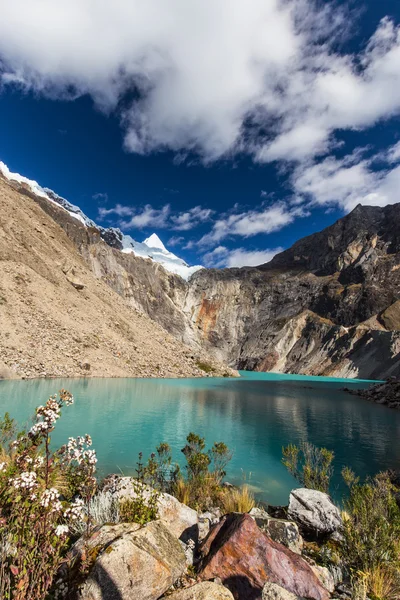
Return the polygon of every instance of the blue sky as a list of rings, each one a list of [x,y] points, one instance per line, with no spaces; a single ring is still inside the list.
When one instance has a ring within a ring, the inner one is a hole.
[[[0,26],[0,159],[12,169],[50,188],[79,206],[90,217],[101,224],[118,226],[140,241],[155,231],[169,248],[192,264],[228,266],[265,263],[279,248],[286,248],[299,238],[328,226],[359,203],[381,205],[399,201],[400,173],[400,3],[396,0],[365,0],[361,2],[312,2],[308,0],[167,0],[117,0],[112,4],[103,0],[14,0],[4,4]]]

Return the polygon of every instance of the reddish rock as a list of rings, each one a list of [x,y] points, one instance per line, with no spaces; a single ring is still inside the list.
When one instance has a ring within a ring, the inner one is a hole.
[[[267,581],[277,584],[298,596],[314,600],[328,600],[331,596],[322,585],[305,560],[282,545],[268,537],[257,525],[253,518],[247,514],[232,513],[225,516],[212,530],[200,549],[202,557],[200,575],[202,579],[207,580],[219,577],[227,588],[231,590],[236,600],[261,600],[263,587]]]

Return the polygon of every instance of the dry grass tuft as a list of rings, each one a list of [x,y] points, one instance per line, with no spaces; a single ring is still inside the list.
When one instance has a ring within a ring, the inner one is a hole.
[[[222,505],[225,513],[236,512],[248,513],[255,505],[255,501],[254,496],[247,485],[244,485],[240,488],[231,488],[225,491],[222,496]]]
[[[382,564],[369,571],[368,576],[368,586],[369,592],[372,596],[381,600],[400,600],[400,572],[393,567]]]
[[[189,483],[181,478],[176,481],[174,488],[174,496],[182,503],[186,505],[190,505],[191,497],[191,487]]]

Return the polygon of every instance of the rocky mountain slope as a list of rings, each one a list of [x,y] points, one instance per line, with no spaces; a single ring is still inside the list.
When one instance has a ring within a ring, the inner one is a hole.
[[[133,376],[156,377],[203,376],[210,373],[222,375],[231,372],[199,349],[194,351],[180,342],[136,307],[137,302],[129,303],[109,286],[106,279],[98,276],[95,259],[91,254],[92,240],[99,255],[103,253],[114,267],[113,279],[129,277],[113,258],[114,250],[101,240],[97,228],[85,226],[81,220],[72,216],[64,209],[36,194],[22,182],[12,182],[0,177],[0,377],[75,376]],[[122,259],[146,265],[148,261],[120,253]],[[152,262],[155,269],[163,267]]]
[[[363,378],[383,378],[400,373],[400,204],[382,208],[358,206],[348,215],[323,231],[301,240],[288,250],[278,255],[269,263],[260,267],[199,272],[191,278],[187,306],[196,306],[192,318],[199,326],[205,346],[215,348],[217,356],[240,368]]]
[[[71,205],[56,195],[48,199],[49,191],[29,186],[24,179],[6,180],[0,184],[13,189],[14,196],[39,208],[60,226],[89,276],[115,299],[114,318],[120,321],[119,311],[129,310],[125,319],[150,317],[181,342],[189,345],[197,355],[204,349],[217,360],[242,369],[378,379],[400,374],[400,204],[384,207],[356,207],[354,211],[327,229],[303,239],[265,265],[238,269],[207,269],[187,267],[186,280],[172,271],[171,265],[158,260],[157,250],[165,257],[168,252],[159,239],[151,236],[155,251],[142,256],[139,252],[126,252],[126,236],[114,229],[102,229],[80,212],[72,213]],[[48,234],[42,230],[42,243]],[[130,238],[133,249],[138,243]]]

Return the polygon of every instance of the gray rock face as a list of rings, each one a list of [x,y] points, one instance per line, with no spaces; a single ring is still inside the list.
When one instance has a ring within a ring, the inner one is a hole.
[[[213,525],[217,524],[222,516],[221,510],[219,508],[215,508],[210,511],[207,511],[198,515],[199,519],[199,540],[201,541],[205,539]]]
[[[298,523],[302,532],[311,537],[315,537],[326,536],[338,531],[342,528],[343,522],[339,510],[332,502],[329,496],[322,492],[305,488],[293,489],[289,499],[288,518]]]
[[[226,588],[213,582],[202,582],[188,588],[175,592],[168,596],[168,600],[234,600],[232,593]]]
[[[111,526],[104,526],[88,540],[89,548],[96,549],[97,557],[87,579],[81,588],[79,597],[83,600],[131,600],[135,598],[142,600],[157,600],[182,574],[186,567],[185,556],[179,542],[160,521],[155,521],[143,527],[135,525]]]
[[[280,586],[274,583],[267,582],[264,587],[262,593],[262,600],[305,600],[300,597],[286,590]]]
[[[255,507],[249,513],[255,520],[258,526],[270,536],[273,540],[282,544],[297,554],[301,554],[303,546],[303,540],[300,534],[297,524],[291,521],[284,520],[271,517],[266,511]]]
[[[198,541],[198,513],[189,507],[181,503],[174,497],[165,493],[159,495],[157,505],[158,517],[168,528],[172,534],[186,542],[191,539]],[[137,493],[131,477],[116,477],[107,489],[117,498],[121,500],[125,498],[137,498]],[[150,487],[147,485],[143,496],[149,498],[152,491]],[[136,487],[139,484],[135,482]]]

